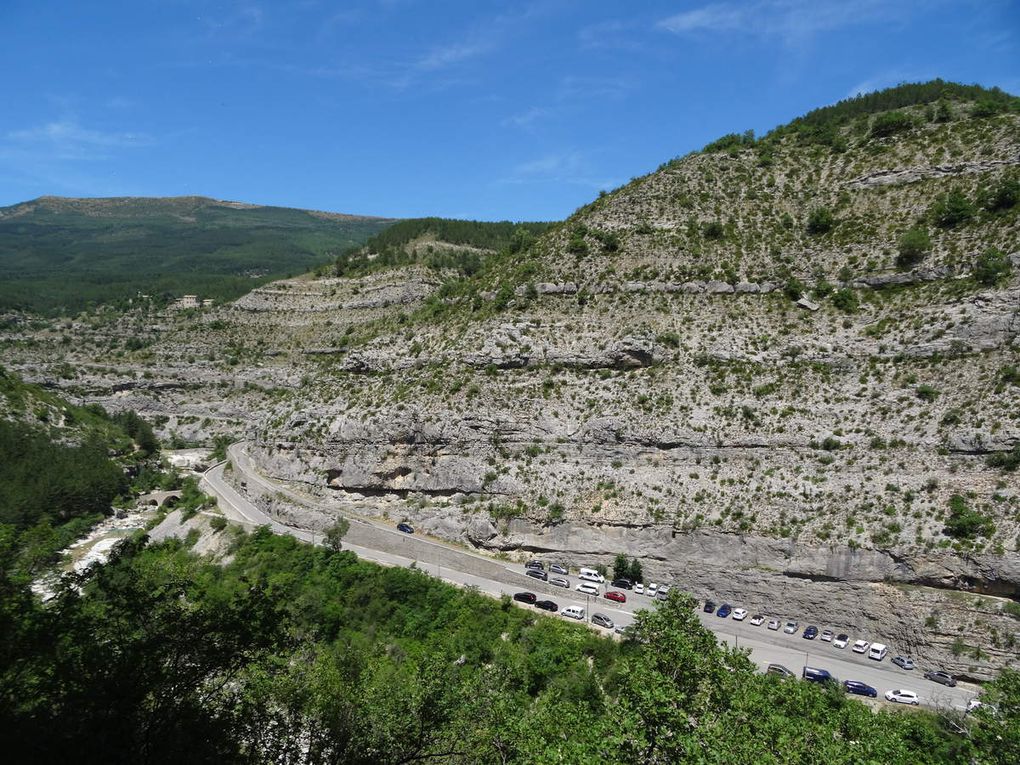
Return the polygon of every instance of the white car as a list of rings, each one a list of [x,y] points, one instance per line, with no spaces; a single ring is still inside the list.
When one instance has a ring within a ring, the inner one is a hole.
[[[869,642],[861,639],[854,641],[852,648],[853,652],[862,654],[867,652],[870,646]]]
[[[746,609],[740,608],[735,608],[732,613],[732,619],[736,621],[742,621],[747,618],[748,613]]]
[[[574,589],[582,594],[599,596],[600,592],[600,589],[598,585],[590,582],[580,582]]]
[[[832,642],[834,635],[833,631],[829,629],[824,629],[819,636],[821,641]]]
[[[780,626],[780,621],[773,619],[768,622],[767,628],[774,631],[778,630]]]
[[[789,634],[794,634],[798,631],[799,627],[798,623],[793,621],[788,621],[784,627],[784,633]]]
[[[891,702],[908,704],[917,706],[920,703],[917,695],[914,691],[895,689],[885,692],[885,699]]]
[[[835,648],[840,649],[844,649],[848,645],[849,641],[849,636],[844,633],[837,635],[832,644]]]
[[[647,588],[647,595],[650,597],[655,597],[658,587],[657,583],[650,583]]]
[[[635,584],[634,588],[634,592],[637,594],[644,594],[644,587],[643,583],[638,582],[640,583]]]
[[[764,621],[764,616],[760,615],[755,615],[751,617],[749,623],[753,626],[760,626]]]

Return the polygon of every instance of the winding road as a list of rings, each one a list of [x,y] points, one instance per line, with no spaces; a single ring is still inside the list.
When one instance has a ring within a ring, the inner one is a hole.
[[[608,615],[619,627],[632,623],[635,611],[653,606],[652,598],[627,591],[627,602],[622,604],[556,587],[524,575],[524,566],[501,561],[441,542],[399,532],[395,527],[370,519],[349,515],[350,527],[343,546],[363,559],[389,566],[416,567],[458,586],[469,586],[494,597],[529,590],[562,606],[584,605],[589,616],[593,611]],[[962,683],[951,689],[923,679],[923,666],[908,672],[897,667],[888,660],[878,662],[822,641],[803,639],[802,632],[792,635],[767,630],[765,625],[756,626],[699,612],[700,620],[723,642],[750,650],[751,659],[763,668],[770,663],[780,663],[799,675],[804,665],[825,669],[838,678],[858,680],[877,688],[880,697],[889,689],[915,690],[925,706],[963,710],[979,691],[977,686]],[[216,497],[220,508],[228,518],[249,527],[268,525],[274,533],[288,534],[309,543],[321,543],[323,534],[284,524],[265,513],[224,479],[226,462],[219,463],[202,475],[201,488]],[[299,504],[315,508],[316,501],[258,473],[243,442],[230,446],[227,457],[243,482],[282,495]],[[318,507],[319,511],[336,513],[335,509]],[[786,619],[780,614],[767,614],[771,618]],[[889,658],[895,655],[895,646],[890,646]],[[851,640],[867,636],[851,635]]]

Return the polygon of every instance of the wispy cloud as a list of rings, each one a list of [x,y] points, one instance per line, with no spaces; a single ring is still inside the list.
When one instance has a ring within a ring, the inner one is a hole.
[[[537,121],[550,117],[554,110],[548,107],[533,106],[522,111],[504,118],[500,123],[504,126],[511,126],[521,128],[531,128]]]
[[[824,32],[859,24],[905,17],[925,6],[918,0],[904,0],[895,4],[881,0],[757,0],[749,3],[713,3],[672,15],[659,21],[656,27],[669,32],[684,35],[703,33],[738,33],[779,38],[789,43],[803,40]]]
[[[511,184],[565,183],[595,189],[608,189],[616,186],[619,182],[614,179],[599,176],[595,171],[589,158],[578,150],[569,150],[557,153],[552,153],[520,163],[513,167],[508,175],[501,180],[502,183]]]
[[[413,68],[420,71],[436,71],[460,63],[488,52],[492,47],[492,43],[482,42],[462,42],[435,47],[414,63]]]
[[[145,133],[106,131],[83,127],[74,118],[64,118],[33,127],[8,132],[4,138],[8,148],[21,148],[27,151],[45,152],[51,159],[72,160],[99,160],[108,158],[114,150],[147,146],[153,144],[153,139]]]

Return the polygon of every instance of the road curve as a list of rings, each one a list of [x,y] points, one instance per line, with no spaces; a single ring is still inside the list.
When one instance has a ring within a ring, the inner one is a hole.
[[[557,588],[524,575],[524,566],[509,564],[416,535],[410,536],[375,520],[351,516],[351,528],[344,540],[344,548],[367,560],[388,566],[417,567],[454,585],[475,587],[478,591],[497,597],[527,589],[561,605],[585,605],[588,614],[599,612],[607,615],[618,625],[630,625],[637,610],[653,606],[650,598],[628,591],[626,603],[621,604],[593,596],[586,597],[570,589]],[[887,660],[879,663],[852,652],[849,647],[841,650],[819,640],[805,640],[801,636],[769,631],[764,625],[758,627],[698,611],[699,619],[723,642],[750,650],[751,659],[763,667],[769,663],[780,663],[798,674],[804,665],[828,669],[836,678],[860,680],[876,688],[880,696],[890,689],[908,689],[918,692],[922,705],[961,710],[980,690],[970,684],[947,688],[923,679],[921,667],[912,671],[901,670]],[[229,519],[249,527],[268,526],[274,533],[288,534],[308,543],[322,543],[321,533],[285,525],[258,508],[224,479],[225,462],[219,462],[202,475],[200,487],[217,498],[220,508]],[[280,493],[299,504],[314,507],[315,502],[258,473],[242,442],[231,446],[227,453],[232,464],[247,483],[255,483],[269,492]],[[783,619],[778,613],[768,616]],[[890,648],[890,659],[896,648]]]

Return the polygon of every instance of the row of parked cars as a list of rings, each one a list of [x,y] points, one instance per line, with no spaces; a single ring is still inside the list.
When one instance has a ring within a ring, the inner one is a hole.
[[[811,682],[838,684],[842,686],[845,692],[877,699],[878,693],[877,689],[862,681],[854,680],[845,680],[841,683],[827,670],[813,667],[803,666],[801,678]],[[918,694],[914,691],[902,689],[891,689],[883,695],[888,702],[901,703],[917,706],[919,702]],[[774,663],[767,666],[766,673],[782,677],[795,677],[794,673],[783,665]]]
[[[532,605],[540,609],[552,612],[556,612],[565,617],[583,621],[586,617],[586,611],[584,607],[578,606],[568,606],[560,609],[556,602],[549,600],[539,600],[535,593],[524,591],[513,594],[513,600]],[[616,626],[612,619],[605,614],[593,613],[591,617],[591,623],[603,628],[613,630]]]
[[[670,588],[666,585],[659,585],[652,583],[646,586],[642,582],[635,583],[623,577],[611,581],[609,586],[617,589],[607,591],[604,595],[605,598],[621,603],[628,602],[624,590],[664,600]],[[525,575],[555,586],[570,589],[571,585],[567,567],[561,564],[552,563],[548,567],[540,560],[530,560],[525,565]],[[595,569],[589,568],[580,568],[578,577],[581,581],[573,588],[582,594],[598,596],[602,594],[602,587],[607,579]]]

